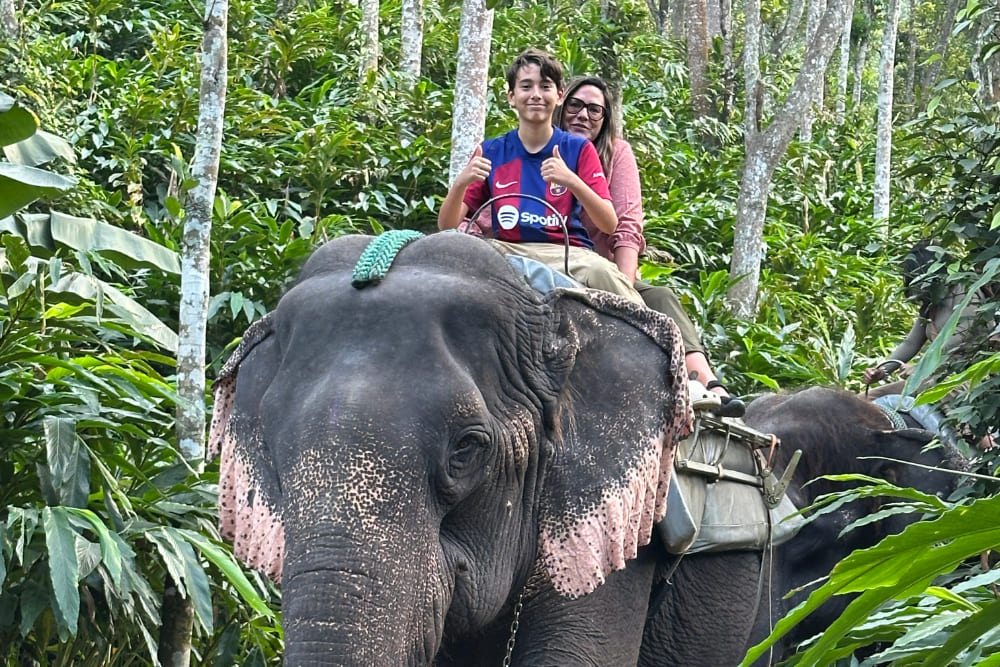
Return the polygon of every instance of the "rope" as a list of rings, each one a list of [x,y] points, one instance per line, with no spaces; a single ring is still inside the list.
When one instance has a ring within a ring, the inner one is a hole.
[[[875,402],[876,406],[880,408],[883,413],[890,422],[891,425],[894,430],[900,430],[906,428],[906,424],[899,412]]]
[[[422,233],[412,230],[391,230],[382,233],[371,241],[362,253],[354,269],[351,283],[354,288],[360,289],[369,285],[376,284],[386,277],[392,263],[401,249],[418,238],[423,237]]]

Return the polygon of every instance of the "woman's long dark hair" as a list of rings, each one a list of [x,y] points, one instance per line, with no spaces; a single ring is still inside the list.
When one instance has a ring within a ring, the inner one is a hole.
[[[588,85],[593,86],[600,90],[605,100],[605,114],[601,128],[593,142],[606,173],[610,166],[614,151],[614,140],[622,137],[618,123],[617,101],[610,88],[601,78],[592,76],[573,78],[567,86],[564,97],[564,104],[580,87]],[[563,105],[556,110],[554,117],[554,124],[558,127],[565,130],[563,119]]]
[[[916,300],[919,305],[919,312],[922,317],[929,317],[931,309],[946,297],[948,288],[946,277],[943,267],[933,270],[936,261],[946,261],[950,258],[942,249],[936,246],[929,240],[921,240],[910,249],[904,257],[901,264],[902,277],[907,295]]]

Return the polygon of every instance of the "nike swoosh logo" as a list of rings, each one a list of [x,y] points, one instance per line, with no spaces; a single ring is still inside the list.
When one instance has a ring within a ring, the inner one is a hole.
[[[517,181],[510,181],[512,182],[504,183],[496,183],[495,187],[498,189],[504,189],[514,185],[517,184]]]

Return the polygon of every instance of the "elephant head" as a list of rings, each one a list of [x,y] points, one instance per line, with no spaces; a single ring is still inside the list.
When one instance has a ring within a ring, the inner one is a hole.
[[[352,271],[371,237],[342,237],[318,249],[274,311],[251,327],[216,382],[210,446],[221,455],[220,522],[240,557],[281,581],[287,664],[471,664],[471,647],[499,665],[515,606],[532,626],[531,642],[518,641],[514,663],[541,647],[582,646],[595,639],[592,627],[545,622],[554,612],[574,607],[601,614],[592,591],[619,581],[663,512],[675,441],[691,427],[679,337],[672,321],[613,296],[588,290],[561,290],[544,297],[530,289],[487,242],[453,233],[439,233],[406,245],[378,285],[352,288]],[[636,656],[644,609],[633,623]]]

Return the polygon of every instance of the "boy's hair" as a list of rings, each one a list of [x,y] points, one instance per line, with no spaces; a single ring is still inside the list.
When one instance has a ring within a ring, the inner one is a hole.
[[[563,65],[552,55],[540,49],[534,48],[528,48],[521,52],[507,70],[507,80],[508,90],[514,90],[520,69],[529,65],[537,65],[540,70],[540,74],[543,80],[547,79],[553,82],[558,90],[562,91],[564,87]]]
[[[605,101],[605,113],[601,128],[593,142],[606,174],[610,167],[614,151],[614,141],[623,137],[618,125],[617,101],[613,92],[604,80],[595,76],[581,76],[573,79],[569,82],[565,91],[563,103],[556,110],[553,121],[553,125],[565,130],[563,119],[565,102],[570,99],[578,89],[586,85],[595,86],[602,94]]]

